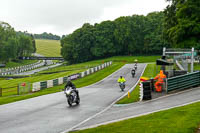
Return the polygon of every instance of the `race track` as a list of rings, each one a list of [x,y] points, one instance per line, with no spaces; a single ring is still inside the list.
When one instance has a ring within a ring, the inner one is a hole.
[[[78,89],[80,94],[81,102],[79,106],[69,107],[66,100],[65,96],[62,92],[41,96],[34,98],[4,105],[0,105],[0,132],[3,133],[59,133],[65,131],[67,131],[78,124],[100,112],[110,106],[117,99],[126,93],[128,89],[134,86],[144,69],[147,64],[138,64],[138,67],[135,78],[132,78],[130,71],[134,64],[127,64],[117,71],[103,80],[93,85],[86,87],[80,88]],[[127,79],[125,92],[121,92],[117,83],[117,80],[121,74],[123,76]]]

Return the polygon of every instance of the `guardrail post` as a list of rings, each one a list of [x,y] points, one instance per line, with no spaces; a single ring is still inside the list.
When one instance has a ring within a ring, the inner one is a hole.
[[[166,93],[168,93],[168,81],[166,77]]]

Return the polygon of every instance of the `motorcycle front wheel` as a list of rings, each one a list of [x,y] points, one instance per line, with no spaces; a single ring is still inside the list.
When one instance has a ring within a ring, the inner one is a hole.
[[[72,106],[73,100],[71,96],[69,96],[67,101],[68,101],[69,106]]]

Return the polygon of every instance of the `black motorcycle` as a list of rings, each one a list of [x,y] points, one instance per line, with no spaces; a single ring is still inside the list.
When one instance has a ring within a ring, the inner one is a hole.
[[[125,87],[125,83],[123,82],[119,82],[119,84],[121,91],[124,91]]]
[[[78,105],[80,103],[80,99],[78,90],[72,89],[72,87],[67,87],[64,91],[65,95],[66,95],[69,106],[72,106],[73,103],[76,103]]]
[[[132,77],[134,78],[135,74],[135,69],[132,69],[131,72]]]
[[[135,64],[134,67],[135,70],[137,70],[137,64]]]

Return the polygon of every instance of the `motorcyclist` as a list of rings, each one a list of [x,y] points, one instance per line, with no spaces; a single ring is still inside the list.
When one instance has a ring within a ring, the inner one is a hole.
[[[137,62],[134,66],[135,71],[137,68]]]
[[[79,98],[79,95],[78,90],[77,90],[75,85],[72,83],[70,78],[67,79],[67,84],[65,85],[65,89],[69,87],[71,87],[76,93]]]
[[[71,88],[76,90],[76,86],[72,83],[70,79],[68,77],[67,82],[66,86],[65,84],[65,89],[68,87],[73,87]]]
[[[118,83],[122,83],[124,86],[125,89],[125,83],[126,81],[124,77],[122,76],[120,76],[118,80]]]
[[[132,68],[131,71],[132,76],[136,75],[135,74],[135,68]]]

